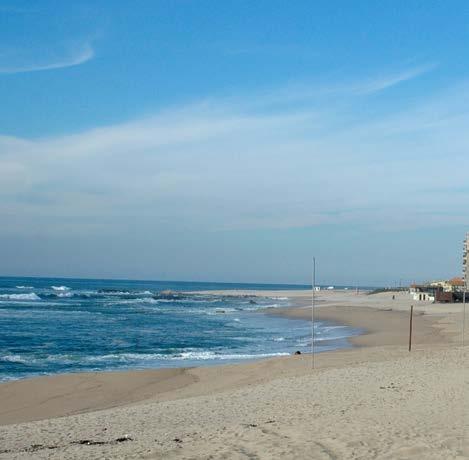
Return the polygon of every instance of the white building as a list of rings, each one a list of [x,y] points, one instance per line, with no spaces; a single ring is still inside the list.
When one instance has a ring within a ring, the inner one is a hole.
[[[434,302],[435,300],[435,296],[429,293],[425,292],[413,292],[411,294],[414,301]]]

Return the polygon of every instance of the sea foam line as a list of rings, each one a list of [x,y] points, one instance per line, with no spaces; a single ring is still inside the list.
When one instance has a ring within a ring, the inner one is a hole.
[[[127,363],[147,361],[183,361],[187,360],[202,361],[213,360],[217,361],[230,360],[240,360],[264,358],[290,355],[285,352],[252,354],[240,354],[230,353],[224,354],[211,351],[188,351],[174,354],[152,353],[133,353],[109,354],[97,356],[83,356],[63,354],[40,356],[31,356],[16,354],[11,354],[0,356],[0,361],[13,363],[28,364],[54,363],[59,364],[78,364],[97,363],[101,362],[110,364],[115,363]]]
[[[38,295],[33,292],[34,293],[20,294],[0,294],[0,298],[4,299],[13,300],[32,300],[36,301],[37,300],[41,300],[41,299]]]

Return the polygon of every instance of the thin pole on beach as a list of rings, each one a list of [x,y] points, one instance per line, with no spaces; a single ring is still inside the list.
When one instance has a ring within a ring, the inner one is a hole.
[[[462,331],[462,343],[463,347],[465,343],[465,324],[466,304],[466,296],[467,286],[465,281],[463,296],[463,312]]]
[[[315,330],[314,329],[314,315],[315,301],[316,279],[316,260],[314,256],[313,258],[312,277],[312,300],[311,323],[311,344],[312,362],[312,366],[313,370],[315,368],[314,349]]]
[[[412,331],[413,313],[413,305],[411,305],[410,315],[410,319],[409,336],[409,346],[408,350],[409,352],[411,351],[412,343]]]

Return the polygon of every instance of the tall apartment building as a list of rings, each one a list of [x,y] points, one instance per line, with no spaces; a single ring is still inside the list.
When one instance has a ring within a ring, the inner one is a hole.
[[[465,283],[466,291],[469,286],[469,232],[468,232],[465,239],[464,243],[463,254],[463,279]]]

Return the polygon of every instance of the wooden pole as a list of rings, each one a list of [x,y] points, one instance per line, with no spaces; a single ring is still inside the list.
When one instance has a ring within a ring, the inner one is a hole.
[[[412,343],[412,329],[413,323],[412,325],[413,319],[413,305],[411,305],[410,318],[409,338],[409,346],[408,350],[409,352],[411,351]]]

